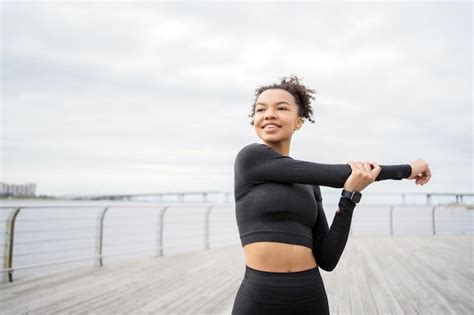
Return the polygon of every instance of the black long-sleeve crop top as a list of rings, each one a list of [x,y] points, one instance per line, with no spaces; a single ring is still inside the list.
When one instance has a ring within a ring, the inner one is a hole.
[[[301,245],[311,248],[318,266],[327,271],[333,270],[338,262],[347,241],[353,210],[356,204],[345,197],[341,197],[331,228],[329,228],[323,207],[320,185],[336,188],[343,188],[345,182],[352,172],[350,165],[346,164],[325,164],[295,159],[282,155],[266,144],[258,143],[253,143],[245,146],[238,152],[234,165],[234,193],[236,218],[242,246],[251,243],[261,241],[278,242]],[[399,180],[409,177],[411,173],[411,167],[408,163],[398,165],[380,165],[382,169],[375,181],[389,179]]]

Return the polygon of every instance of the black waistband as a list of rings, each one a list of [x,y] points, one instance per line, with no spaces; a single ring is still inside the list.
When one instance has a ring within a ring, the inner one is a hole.
[[[317,266],[313,268],[305,270],[292,272],[274,272],[259,270],[250,267],[246,265],[245,274],[245,276],[251,276],[263,278],[268,277],[273,279],[276,278],[286,278],[303,277],[314,276],[314,274],[319,274],[319,270]]]

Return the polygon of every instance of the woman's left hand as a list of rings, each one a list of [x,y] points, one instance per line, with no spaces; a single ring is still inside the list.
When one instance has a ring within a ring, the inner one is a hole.
[[[415,183],[418,185],[423,185],[429,182],[429,181],[431,177],[431,172],[430,170],[427,162],[421,159],[416,159],[418,160],[413,161],[410,165],[412,169],[412,173],[411,174],[407,179],[415,179]]]

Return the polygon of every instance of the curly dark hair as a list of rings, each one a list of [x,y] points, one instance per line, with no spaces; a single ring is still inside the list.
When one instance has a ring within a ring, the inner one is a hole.
[[[290,77],[284,77],[280,78],[280,83],[276,83],[269,85],[259,86],[255,91],[255,98],[253,103],[251,107],[251,112],[248,117],[254,118],[255,112],[255,104],[260,94],[264,91],[268,89],[283,89],[292,94],[299,109],[299,116],[308,119],[312,123],[316,122],[310,118],[313,113],[311,106],[311,99],[315,100],[315,90],[307,88],[301,83],[297,76],[293,75],[288,76]],[[253,119],[250,123],[253,127]]]

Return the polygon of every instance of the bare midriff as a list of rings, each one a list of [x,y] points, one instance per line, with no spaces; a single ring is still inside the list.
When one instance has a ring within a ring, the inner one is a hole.
[[[251,268],[262,271],[275,272],[293,272],[302,271],[314,268],[318,265],[317,264],[314,258],[311,248],[305,246],[299,245],[276,242],[257,242],[248,244],[243,247],[245,253],[246,265]]]

